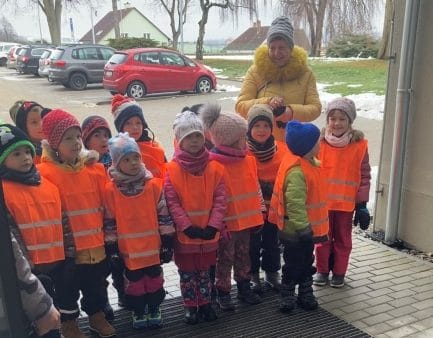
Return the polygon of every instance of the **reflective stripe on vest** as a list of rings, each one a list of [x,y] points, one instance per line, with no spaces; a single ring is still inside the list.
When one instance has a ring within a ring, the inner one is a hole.
[[[118,244],[120,253],[124,258],[126,267],[130,270],[136,270],[161,263],[159,253],[161,244],[158,223],[157,206],[162,193],[162,180],[154,178],[145,182],[143,191],[137,195],[131,196],[124,196],[118,189],[113,182],[109,182],[106,187],[107,202],[107,208],[114,215],[117,224]]]
[[[166,170],[165,156],[164,151],[158,143],[153,141],[145,141],[137,143],[139,147],[141,152],[142,160],[148,170],[152,173],[154,177],[162,179],[164,178]]]
[[[14,182],[3,180],[3,187],[6,207],[17,225],[26,248],[29,254],[29,258],[34,265],[52,263],[64,260],[63,231],[61,220],[61,202],[59,192],[53,183],[42,177],[40,186],[29,186]]]
[[[263,224],[263,219],[260,200],[258,193],[259,191],[259,186],[257,174],[257,169],[255,159],[251,156],[247,156],[243,159],[235,162],[225,164],[225,172],[224,181],[227,188],[228,200],[226,217],[224,219],[229,231],[239,231]]]
[[[68,218],[74,240],[75,247],[77,251],[85,250],[100,247],[104,245],[104,238],[102,229],[103,225],[103,214],[102,191],[107,180],[105,170],[102,164],[87,165],[78,171],[68,171],[57,165],[51,162],[43,162],[37,166],[43,176],[44,176],[56,185],[59,190],[62,203],[62,211]]]
[[[214,192],[222,180],[224,173],[224,169],[220,164],[215,161],[210,161],[207,165],[202,175],[192,175],[182,169],[177,162],[171,161],[167,166],[167,171],[172,185],[177,194],[180,204],[188,216],[191,223],[204,229],[209,223],[209,219],[213,206]],[[181,244],[202,245],[206,243],[216,243],[220,236],[219,231],[212,240],[192,239],[179,230],[177,233],[177,239]]]
[[[330,210],[349,211],[354,210],[357,192],[358,192],[361,180],[361,164],[367,150],[367,141],[363,140],[354,143],[350,143],[346,146],[341,148],[331,146],[323,139],[320,144],[319,161],[320,159],[328,184],[328,201]]]

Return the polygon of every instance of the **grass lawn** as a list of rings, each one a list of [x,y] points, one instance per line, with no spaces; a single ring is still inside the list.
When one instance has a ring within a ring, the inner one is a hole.
[[[326,92],[333,93],[339,93],[343,95],[358,94],[367,92],[371,92],[381,96],[385,94],[388,69],[388,61],[373,59],[343,59],[340,61],[325,59],[315,58],[308,61],[319,83],[327,85]],[[204,59],[204,63],[217,71],[217,76],[223,76],[229,79],[238,80],[242,79],[252,62],[247,60],[208,59]]]

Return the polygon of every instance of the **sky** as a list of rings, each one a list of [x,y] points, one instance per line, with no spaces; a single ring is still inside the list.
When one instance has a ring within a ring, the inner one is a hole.
[[[12,8],[12,1],[8,1],[1,11],[12,24],[18,35],[34,39],[39,39],[42,31],[42,38],[50,40],[48,27],[45,15],[40,11],[40,20],[38,20],[38,10],[36,6],[27,6],[25,11],[14,12]],[[247,13],[238,15],[240,16],[236,25],[232,20],[222,23],[220,19],[218,8],[212,8],[210,14],[206,30],[205,40],[225,39],[233,39],[253,25]],[[91,29],[91,14],[90,5],[80,5],[77,9],[69,10],[64,8],[62,16],[62,37],[70,39],[72,36],[69,22],[71,17],[73,22],[75,40],[79,40],[85,33]],[[118,2],[118,7],[132,6],[138,9],[167,35],[171,36],[168,14],[161,8],[149,6],[150,0],[122,0]],[[184,28],[184,41],[196,41],[198,34],[198,23],[200,15],[200,10],[197,5],[198,1],[192,0],[194,6],[190,9],[190,13]],[[111,0],[92,0],[95,7],[93,19],[95,25],[107,12],[111,10]],[[274,7],[259,8],[259,18],[264,26],[268,25],[272,22],[273,18],[279,15],[278,10],[275,5],[277,1],[273,0]],[[382,18],[376,18],[376,31],[381,31]],[[21,0],[15,2],[26,3],[30,0]],[[273,1],[268,1],[269,5]],[[41,25],[39,29],[39,21]]]

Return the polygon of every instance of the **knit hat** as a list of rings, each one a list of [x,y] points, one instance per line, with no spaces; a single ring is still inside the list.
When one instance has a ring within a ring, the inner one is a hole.
[[[286,144],[293,154],[297,155],[302,157],[303,156],[313,149],[318,140],[320,136],[320,131],[318,127],[311,123],[302,123],[296,120],[292,120],[287,124],[286,129]]]
[[[91,115],[86,118],[81,124],[83,144],[87,147],[87,143],[90,138],[94,132],[98,129],[102,128],[108,131],[109,138],[113,137],[112,136],[110,128],[107,121],[104,118],[100,116],[95,115]]]
[[[221,112],[221,106],[217,104],[206,104],[199,111],[199,115],[201,116],[205,129],[209,131],[213,142],[215,146],[230,146],[237,142],[241,137],[246,136],[247,130],[247,124],[246,120],[237,114],[229,112]]]
[[[40,112],[41,118],[42,118],[49,113],[52,109],[50,108],[44,107],[41,112],[41,114]]]
[[[30,111],[35,107],[40,107],[41,111],[44,108],[39,104],[33,101],[18,100],[14,104],[9,110],[10,116],[13,121],[17,127],[24,131],[27,135],[27,116]]]
[[[144,118],[143,112],[141,107],[136,102],[136,101],[131,98],[126,97],[120,94],[117,94],[112,97],[112,112],[114,119],[114,123],[117,131],[121,133],[123,126],[128,119],[134,116],[139,117],[143,125],[143,129],[147,129],[148,126]]]
[[[60,109],[52,109],[48,114],[43,117],[42,122],[42,129],[43,133],[49,144],[54,150],[58,149],[60,143],[64,134],[69,128],[73,127],[77,127],[81,130],[79,122],[74,116],[67,112]]]
[[[334,110],[337,109],[342,111],[346,113],[349,119],[351,124],[353,123],[357,115],[356,114],[356,109],[354,101],[346,97],[341,97],[335,99],[328,103],[326,111],[326,118],[328,119],[329,114]]]
[[[265,121],[269,123],[272,130],[273,124],[273,114],[271,109],[269,105],[265,104],[254,104],[249,110],[247,116],[248,127],[248,131],[250,132],[252,128],[257,121]]]
[[[35,155],[35,149],[33,145],[30,141],[25,133],[18,128],[10,124],[0,124],[0,165],[2,165],[7,156],[11,153],[17,148],[21,146],[28,146],[31,150],[33,158]]]
[[[108,144],[109,150],[112,160],[112,166],[117,167],[121,159],[126,155],[130,153],[138,153],[141,158],[141,153],[139,148],[135,140],[129,136],[128,132],[124,133],[120,133],[116,136],[109,139]]]
[[[284,16],[280,16],[273,20],[267,34],[267,43],[268,45],[274,40],[278,38],[282,38],[287,41],[291,50],[294,46],[294,31],[293,27],[288,18]]]
[[[196,132],[200,133],[204,137],[203,125],[202,121],[199,116],[195,113],[191,111],[184,111],[177,114],[174,122],[173,127],[175,135],[176,141],[177,139],[179,145],[181,144],[183,139],[189,135]]]

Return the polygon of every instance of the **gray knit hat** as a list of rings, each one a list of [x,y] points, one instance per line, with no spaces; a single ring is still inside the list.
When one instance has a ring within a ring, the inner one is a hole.
[[[272,129],[273,121],[273,114],[271,109],[269,105],[267,104],[254,104],[249,110],[247,115],[248,129],[249,130],[251,129],[256,122],[260,120],[264,120],[268,122]]]
[[[280,16],[273,20],[267,34],[267,43],[268,45],[274,40],[278,38],[282,38],[287,41],[291,50],[294,46],[294,31],[293,27],[288,18],[284,16]]]
[[[346,113],[349,119],[351,124],[353,123],[357,115],[356,114],[356,109],[354,101],[346,97],[341,97],[335,99],[328,103],[326,111],[326,118],[328,119],[329,114],[334,110],[337,109],[342,111]]]

